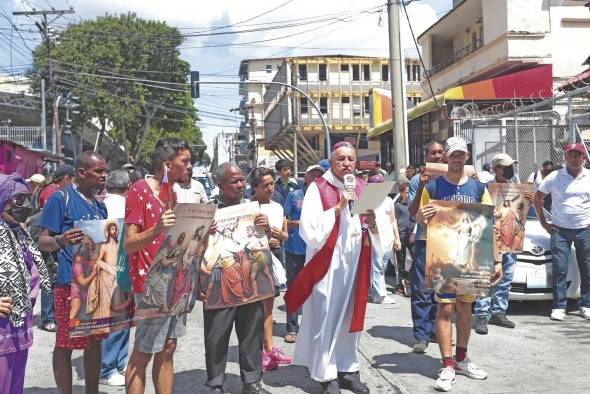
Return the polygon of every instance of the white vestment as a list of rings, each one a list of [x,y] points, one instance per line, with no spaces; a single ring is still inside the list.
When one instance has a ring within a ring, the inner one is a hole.
[[[354,303],[355,282],[361,249],[362,231],[359,215],[351,216],[347,206],[340,214],[340,224],[336,244],[328,272],[321,280],[316,283],[310,295],[302,306],[302,317],[294,354],[294,364],[307,366],[313,380],[323,382],[337,379],[337,372],[355,372],[359,370],[359,359],[357,348],[361,332],[349,333]],[[306,265],[323,246],[335,224],[335,215],[334,208],[324,211],[317,185],[313,182],[307,189],[303,204],[299,229],[301,237],[307,243],[306,256]],[[340,195],[343,190],[343,184],[328,170],[323,176],[329,183],[337,187]]]

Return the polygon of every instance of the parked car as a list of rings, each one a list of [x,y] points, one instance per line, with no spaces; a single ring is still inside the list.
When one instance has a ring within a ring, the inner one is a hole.
[[[550,236],[541,225],[533,206],[531,206],[527,216],[523,252],[517,254],[517,260],[510,295],[510,301],[543,300],[552,300],[552,258],[550,244]],[[580,298],[580,277],[574,249],[572,245],[567,280],[568,287],[567,292],[567,298]],[[544,209],[546,220],[551,221],[551,214]]]
[[[215,186],[214,187],[213,181],[209,173],[198,173],[193,171],[192,178],[198,181],[204,186],[205,190],[206,193],[209,198],[211,198],[212,190],[213,190]]]

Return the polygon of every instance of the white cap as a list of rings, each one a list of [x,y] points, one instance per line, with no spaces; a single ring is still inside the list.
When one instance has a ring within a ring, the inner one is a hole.
[[[311,171],[316,170],[318,170],[322,172],[322,174],[325,173],[325,169],[322,166],[318,165],[312,165],[308,167],[307,168],[305,172],[306,174]]]
[[[445,154],[448,156],[452,154],[453,152],[457,151],[461,151],[467,153],[468,153],[468,149],[465,140],[459,137],[451,137],[446,140],[445,147]]]
[[[498,153],[500,154],[497,154],[492,158],[491,163],[492,168],[494,168],[498,166],[510,166],[518,163],[518,161],[513,159],[507,154],[503,153]]]
[[[35,174],[25,181],[33,183],[41,184],[45,182],[45,178],[43,175],[39,174]]]

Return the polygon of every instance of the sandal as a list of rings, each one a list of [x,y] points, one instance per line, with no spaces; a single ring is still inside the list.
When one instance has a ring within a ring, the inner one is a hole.
[[[295,343],[297,338],[297,333],[295,332],[290,332],[285,335],[284,340],[287,343]]]

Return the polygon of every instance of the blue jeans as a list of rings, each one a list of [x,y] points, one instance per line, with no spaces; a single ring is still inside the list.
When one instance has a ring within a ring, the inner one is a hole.
[[[492,315],[499,313],[506,313],[509,302],[509,292],[511,287],[511,283],[513,278],[517,260],[516,254],[512,253],[503,254],[502,260],[503,276],[500,282],[490,290],[490,297],[479,298],[475,303],[474,308],[476,316],[482,316],[489,320]]]
[[[590,227],[579,229],[568,229],[563,227],[558,230],[551,233],[551,242],[553,290],[553,309],[566,309],[567,303],[567,278],[572,242],[576,250],[576,257],[580,273],[581,293],[580,307],[590,307],[590,278],[589,274],[590,268]]]
[[[372,253],[371,285],[371,299],[374,301],[384,298],[387,294],[385,279],[385,270],[392,254],[392,250],[388,250],[382,257],[376,256],[376,253]]]
[[[429,342],[431,335],[435,334],[435,329],[434,325],[436,314],[436,303],[434,299],[434,292],[424,292],[425,270],[426,240],[417,240],[415,244],[413,262],[410,270],[411,280],[411,312],[413,324],[413,333],[416,340]]]
[[[298,255],[285,252],[285,259],[287,282],[287,287],[301,270],[303,268],[305,261],[305,255]],[[291,314],[287,314],[286,332],[289,333],[293,332],[297,333],[299,329],[298,317],[300,312],[299,311]]]
[[[128,353],[128,348],[130,329],[126,329],[119,331],[110,333],[106,338],[102,340],[101,346],[102,350],[101,369],[101,379],[107,379],[114,374],[124,370],[126,368]]]
[[[54,308],[53,295],[53,291],[47,292],[45,290],[41,290],[41,325],[43,326],[47,324],[55,322],[54,317]]]

